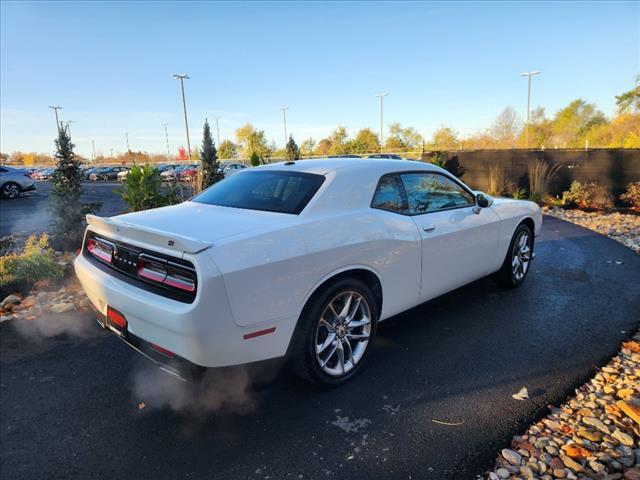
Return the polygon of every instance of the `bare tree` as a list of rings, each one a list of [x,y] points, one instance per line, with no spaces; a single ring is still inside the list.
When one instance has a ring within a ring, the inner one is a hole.
[[[498,116],[490,129],[490,133],[498,146],[507,148],[515,146],[516,138],[517,138],[521,127],[521,123],[515,110],[511,107],[506,107]]]

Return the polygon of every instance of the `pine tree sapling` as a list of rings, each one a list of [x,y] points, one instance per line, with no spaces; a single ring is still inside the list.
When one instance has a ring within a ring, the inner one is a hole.
[[[260,158],[259,156],[256,152],[252,152],[251,154],[250,161],[251,165],[255,167],[259,166],[260,164]]]
[[[212,137],[208,120],[205,120],[202,145],[200,153],[201,168],[201,190],[205,189],[223,178],[220,172],[216,147]]]
[[[287,160],[291,161],[300,160],[300,149],[291,135],[290,135],[288,141],[286,145],[286,156]]]
[[[54,243],[61,248],[73,249],[80,246],[85,228],[85,214],[90,213],[95,213],[102,205],[97,203],[87,204],[82,204],[80,200],[82,193],[80,163],[73,151],[74,146],[71,141],[67,131],[59,128],[58,137],[55,142],[57,151],[54,156],[57,162],[56,168],[51,177],[52,186],[50,207],[52,216],[52,230],[55,236]]]

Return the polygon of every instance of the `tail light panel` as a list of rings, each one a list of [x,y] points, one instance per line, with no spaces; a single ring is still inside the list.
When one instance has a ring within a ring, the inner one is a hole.
[[[83,255],[91,260],[104,271],[140,288],[186,303],[192,303],[195,299],[197,288],[197,275],[192,263],[186,260],[147,250],[117,241],[108,240],[90,231],[86,235]]]
[[[196,290],[196,274],[195,269],[163,259],[146,254],[141,254],[138,259],[137,268],[138,276],[147,280],[161,284],[165,287],[186,293],[194,293]]]
[[[113,254],[115,250],[115,245],[112,243],[99,237],[89,237],[86,243],[86,248],[89,253],[96,258],[101,261],[110,264],[113,262]]]

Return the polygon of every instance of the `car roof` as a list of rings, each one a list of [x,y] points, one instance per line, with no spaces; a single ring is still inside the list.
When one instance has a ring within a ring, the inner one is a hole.
[[[418,161],[392,159],[366,158],[326,158],[322,159],[299,160],[294,162],[281,162],[260,166],[250,170],[285,170],[319,174],[324,175],[329,173],[347,169],[351,171],[356,171],[360,170],[370,172],[375,171],[379,173],[422,170],[423,171],[440,171],[440,169],[432,164]]]

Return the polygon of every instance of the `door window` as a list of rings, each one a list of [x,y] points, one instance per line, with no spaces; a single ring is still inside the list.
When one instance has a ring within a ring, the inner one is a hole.
[[[408,204],[408,212],[413,215],[469,206],[475,204],[473,196],[466,190],[456,182],[441,174],[427,173],[409,173],[400,175],[406,192]]]

